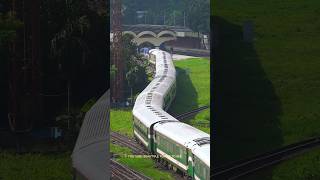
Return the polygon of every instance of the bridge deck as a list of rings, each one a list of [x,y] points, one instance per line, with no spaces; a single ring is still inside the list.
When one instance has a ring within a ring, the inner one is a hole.
[[[193,31],[189,28],[181,26],[174,26],[158,25],[140,24],[136,24],[138,25],[123,25],[122,28],[123,31],[131,31],[137,34],[144,31],[151,31],[157,34],[161,32],[162,31],[166,30],[176,32],[191,32]],[[112,33],[112,29],[111,27],[111,31]]]

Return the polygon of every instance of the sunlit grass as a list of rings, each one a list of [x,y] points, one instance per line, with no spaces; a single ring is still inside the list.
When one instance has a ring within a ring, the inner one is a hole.
[[[164,179],[168,179],[169,180],[174,179],[171,174],[171,173],[163,171],[155,167],[156,165],[155,161],[149,157],[145,157],[147,158],[136,156],[132,156],[132,151],[128,148],[113,144],[110,144],[110,151],[117,155],[119,157],[115,159],[122,164],[123,164],[147,176],[156,180]]]
[[[133,127],[132,114],[132,110],[130,109],[124,109],[126,110],[120,109],[111,109],[110,114],[110,127],[112,131],[117,132],[130,137],[133,137]]]
[[[53,180],[68,180],[72,179],[71,159],[70,157],[71,153],[65,153],[54,155],[32,154],[26,154],[20,155],[12,153],[6,152],[0,152],[0,180],[42,180],[46,179]]]
[[[220,27],[221,37],[219,66],[219,82],[216,86],[224,86],[224,91],[219,94],[220,96],[227,91],[230,96],[227,107],[236,107],[232,109],[225,109],[224,117],[235,117],[233,118],[217,118],[217,138],[221,142],[215,146],[219,153],[214,156],[227,161],[240,159],[249,154],[239,152],[246,152],[254,150],[251,154],[257,153],[293,143],[311,137],[320,136],[320,110],[320,72],[320,38],[319,34],[320,20],[318,22],[320,1],[314,0],[251,1],[229,0],[227,1],[215,1],[212,5],[212,12],[216,21],[221,20]],[[320,179],[319,149],[315,149],[310,153],[304,154],[294,159],[264,171],[253,179],[260,179],[264,177],[272,180]],[[252,45],[241,44],[243,23],[250,19],[254,25],[255,40]],[[255,132],[245,136],[240,137],[248,132]],[[235,112],[234,116],[225,114]],[[243,80],[237,83],[231,80]],[[247,112],[243,113],[247,108]],[[228,89],[233,88],[233,91]],[[229,85],[234,84],[238,86]]]
[[[175,114],[180,114],[194,109],[205,105],[210,106],[210,63],[209,59],[201,58],[191,58],[193,59],[188,59],[174,62],[177,72],[177,91],[175,99],[172,104],[169,111]],[[193,118],[187,121],[187,123],[195,127],[208,133],[210,133],[210,109],[204,111],[199,113]]]

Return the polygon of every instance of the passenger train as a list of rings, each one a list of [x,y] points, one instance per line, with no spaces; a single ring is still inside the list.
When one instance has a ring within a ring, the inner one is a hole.
[[[171,54],[158,49],[153,49],[149,51],[149,59],[151,63],[155,64],[156,70],[154,78],[148,86],[140,93],[136,99],[133,110],[133,126],[135,138],[145,146],[151,154],[159,156],[158,160],[164,161],[175,169],[181,171],[182,173],[190,178],[198,180],[206,180],[210,179],[210,135],[189,125],[179,121],[166,112],[174,98],[176,93],[176,73]]]

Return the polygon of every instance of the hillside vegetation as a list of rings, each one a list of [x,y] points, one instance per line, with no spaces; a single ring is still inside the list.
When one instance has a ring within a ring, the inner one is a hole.
[[[216,98],[215,104],[217,116],[215,127],[217,132],[215,143],[214,159],[217,164],[222,164],[286,145],[312,137],[320,135],[320,72],[320,38],[319,34],[320,26],[319,16],[320,12],[320,1],[312,0],[301,0],[266,1],[250,0],[246,1],[236,0],[212,1],[213,28],[219,31],[219,47],[212,53],[216,55],[214,63]],[[312,152],[268,170],[262,175],[267,179],[320,179],[320,165],[319,161],[320,151],[317,149]],[[250,20],[254,25],[254,40],[252,44],[244,43],[242,39],[243,22]]]

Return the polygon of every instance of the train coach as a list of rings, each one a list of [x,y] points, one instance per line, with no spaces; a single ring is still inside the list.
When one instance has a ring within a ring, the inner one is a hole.
[[[180,122],[175,122],[171,122],[157,123],[154,128],[154,148],[153,152],[158,155],[164,158],[172,164],[181,171],[191,177],[194,177],[194,179],[209,179],[210,171],[210,138],[208,134],[201,131],[187,124]]]
[[[154,78],[148,86],[140,93],[136,99],[133,111],[133,122],[134,136],[136,140],[146,147],[151,154],[159,155],[158,161],[159,160],[173,167],[173,169],[178,171],[194,179],[204,180],[209,179],[210,173],[210,136],[207,134],[189,125],[179,121],[165,111],[168,109],[176,94],[176,73],[172,59],[170,54],[164,51],[156,49],[149,50],[150,56],[150,61],[155,64],[156,70]]]

